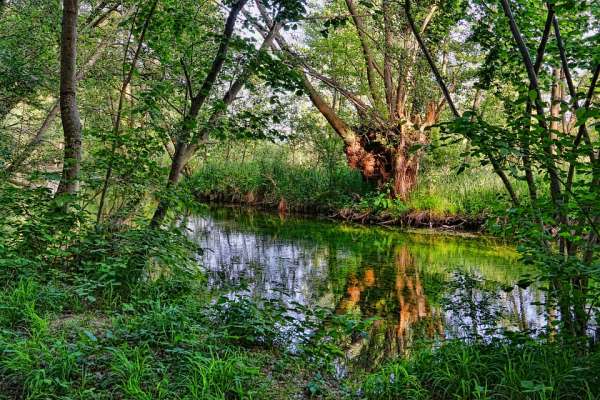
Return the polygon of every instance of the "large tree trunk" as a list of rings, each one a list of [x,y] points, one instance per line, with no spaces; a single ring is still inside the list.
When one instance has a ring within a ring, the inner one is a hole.
[[[393,175],[393,196],[403,201],[407,200],[417,182],[418,172],[420,161],[420,154],[415,153],[411,154],[408,148],[404,147],[405,148],[398,148],[394,154]]]
[[[404,201],[408,199],[417,182],[422,151],[411,149],[413,144],[424,144],[427,138],[418,132],[407,132],[407,129],[399,129],[399,132],[391,131],[386,133],[387,137],[399,138],[400,142],[396,147],[386,146],[376,140],[376,136],[382,135],[382,132],[370,132],[360,135],[358,140],[346,145],[345,151],[348,164],[351,168],[358,170],[366,181],[376,183],[379,188],[390,183],[392,197],[397,198]]]
[[[78,0],[63,0],[63,10],[60,59],[61,63],[60,78],[60,99],[61,117],[64,135],[64,162],[62,175],[57,194],[76,194],[79,186],[79,175],[82,152],[81,123],[76,98],[76,86],[77,82],[76,75],[77,35],[77,22],[79,7]]]
[[[367,150],[358,144],[354,146],[346,147],[346,154],[349,166],[354,169],[358,170],[367,182],[375,182],[380,188],[387,183],[391,183],[392,190],[390,194],[394,197],[404,201],[408,199],[417,182],[419,168],[421,155],[417,152],[413,153],[410,152],[409,146],[403,145],[394,149],[378,148]]]

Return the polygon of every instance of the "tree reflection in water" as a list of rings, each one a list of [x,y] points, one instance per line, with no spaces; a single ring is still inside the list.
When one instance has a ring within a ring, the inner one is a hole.
[[[368,368],[388,358],[404,355],[418,342],[457,337],[486,338],[497,328],[512,330],[538,329],[544,326],[547,310],[541,305],[544,301],[542,292],[532,287],[522,289],[515,286],[522,270],[513,252],[483,241],[415,234],[372,228],[362,228],[290,217],[281,220],[277,215],[226,211],[188,219],[186,223],[192,236],[206,251],[198,256],[200,265],[206,270],[210,285],[221,290],[243,283],[243,289],[237,288],[230,293],[244,293],[255,298],[280,299],[286,304],[298,303],[309,307],[318,306],[328,308],[339,314],[350,314],[365,320],[372,317],[378,317],[369,327],[367,334],[353,336],[347,355]]]
[[[366,267],[361,277],[352,276],[348,281],[347,294],[338,304],[336,311],[340,313],[360,313],[362,317],[380,317],[373,322],[367,337],[357,337],[350,347],[349,358],[355,358],[357,363],[367,369],[380,364],[383,360],[404,355],[415,339],[433,339],[437,337],[444,337],[443,317],[440,311],[430,306],[427,299],[420,274],[416,267],[407,245],[398,245],[394,247],[394,262],[392,266],[394,279],[388,279],[384,270],[378,282],[376,272],[372,267]]]

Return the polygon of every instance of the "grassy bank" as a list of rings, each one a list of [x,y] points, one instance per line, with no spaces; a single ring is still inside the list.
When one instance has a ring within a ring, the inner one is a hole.
[[[600,395],[598,372],[600,361],[598,354],[556,343],[499,340],[484,344],[448,341],[435,350],[427,348],[414,352],[410,358],[385,364],[372,371],[354,370],[342,378],[336,377],[333,361],[343,349],[344,337],[350,333],[346,324],[339,324],[338,336],[323,335],[317,340],[310,340],[292,354],[283,346],[277,326],[283,322],[285,315],[276,304],[251,302],[247,300],[208,302],[199,287],[192,289],[181,280],[174,278],[138,285],[128,298],[96,298],[101,304],[91,304],[76,294],[82,287],[28,277],[22,277],[14,283],[4,282],[0,305],[3,311],[0,323],[0,398],[6,399],[288,399],[292,398],[357,399],[593,399]]]
[[[363,377],[358,385],[365,398],[372,399],[577,399],[596,399],[600,393],[598,386],[600,381],[595,371],[600,365],[599,354],[579,355],[577,349],[562,345],[528,341],[523,343],[497,340],[487,344],[466,344],[462,342],[448,342],[435,351],[429,350],[418,352],[412,359],[389,363],[378,370]]]
[[[462,161],[458,156],[457,150],[445,150],[444,154],[430,153],[424,159],[418,186],[407,202],[389,199],[388,190],[375,188],[372,184],[365,183],[358,172],[348,168],[344,160],[338,157],[331,161],[316,159],[307,150],[294,150],[286,145],[260,144],[246,154],[238,147],[245,144],[233,143],[226,150],[217,149],[203,159],[191,180],[191,188],[198,198],[204,201],[245,204],[262,207],[307,213],[321,213],[362,222],[383,222],[418,226],[463,225],[468,228],[479,228],[490,216],[511,207],[499,178],[487,167],[471,168],[459,174],[457,172]],[[441,163],[439,157],[452,161]],[[525,190],[518,183],[516,189]]]

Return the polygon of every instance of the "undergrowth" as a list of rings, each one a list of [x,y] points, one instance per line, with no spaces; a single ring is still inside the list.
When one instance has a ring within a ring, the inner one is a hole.
[[[600,393],[598,388],[599,378],[596,372],[600,362],[599,353],[583,354],[575,348],[564,344],[514,340],[510,341],[498,339],[486,344],[449,341],[436,350],[428,349],[417,353],[409,360],[391,362],[374,372],[361,377],[358,388],[365,398],[374,399],[536,399],[596,399]]]
[[[500,338],[485,343],[449,341],[435,347],[427,346],[406,359],[392,360],[370,372],[350,369],[348,374],[339,374],[339,361],[345,359],[351,338],[366,337],[371,320],[361,321],[349,315],[336,315],[332,310],[295,305],[291,310],[279,302],[210,293],[194,259],[197,250],[178,230],[152,229],[139,225],[118,231],[91,223],[87,216],[56,212],[58,204],[42,190],[12,192],[9,188],[1,193],[0,202],[12,206],[0,208],[0,399],[287,399],[291,398],[356,399],[530,399],[593,399],[600,395],[597,371],[600,366],[599,354],[580,344],[563,343],[557,336],[555,342]]]

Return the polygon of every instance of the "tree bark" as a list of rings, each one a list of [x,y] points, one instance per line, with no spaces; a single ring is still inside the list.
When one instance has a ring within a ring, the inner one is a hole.
[[[394,175],[393,180],[393,188],[395,197],[401,200],[407,200],[417,182],[417,179],[420,162],[420,155],[416,154],[410,154],[409,149],[403,148],[399,148],[394,155],[394,160],[393,171]]]
[[[561,103],[563,99],[563,91],[560,85],[561,75],[561,68],[553,68],[553,79],[551,91],[551,97],[550,114],[551,118],[550,125],[550,139],[554,141],[557,137],[556,133],[560,128],[562,124],[560,116]],[[552,148],[553,155],[556,153],[556,147],[553,143]]]
[[[77,41],[77,22],[79,7],[79,0],[63,0],[63,7],[60,64],[60,98],[61,118],[64,136],[64,161],[62,175],[57,194],[77,194],[79,187],[79,176],[82,153],[81,123],[76,96],[76,88],[77,84],[76,73]]]

